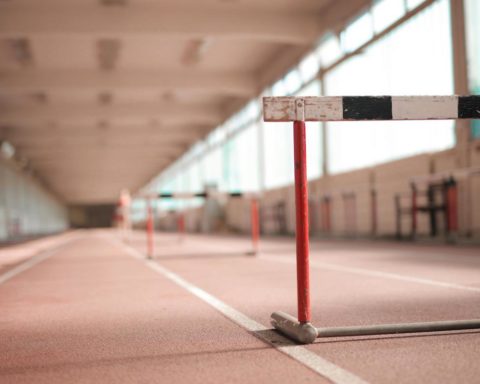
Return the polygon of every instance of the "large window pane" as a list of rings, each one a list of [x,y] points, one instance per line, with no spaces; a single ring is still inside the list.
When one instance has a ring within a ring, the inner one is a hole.
[[[371,15],[369,11],[361,16],[349,25],[341,35],[341,40],[343,49],[347,52],[350,52],[356,49],[373,37],[373,23]]]
[[[451,37],[448,0],[440,0],[369,48],[363,53],[345,62],[326,76],[326,92],[330,95],[392,95],[453,94],[453,81]],[[328,123],[329,166],[331,172],[339,172],[367,166],[424,152],[446,149],[454,145],[453,121],[415,121],[413,122],[342,122]]]
[[[333,64],[337,60],[342,56],[342,52],[338,38],[333,35],[331,35],[327,38],[317,47],[316,52],[320,61],[321,67],[327,67]]]
[[[266,124],[262,123],[264,132],[264,146],[265,168],[265,184],[266,188],[271,188],[283,186],[292,183],[294,179],[293,168],[293,132],[291,123],[284,123]]]
[[[379,32],[385,29],[403,16],[405,12],[405,0],[381,0],[376,2],[372,8],[372,12],[374,24],[375,32]]]
[[[468,67],[470,86],[470,91],[474,94],[480,94],[480,16],[480,0],[465,0],[465,8],[467,31],[468,53]],[[472,120],[472,135],[476,138],[480,138],[480,120]]]
[[[203,168],[204,184],[213,185],[222,190],[225,186],[223,180],[223,165],[222,152],[221,148],[215,148],[206,155],[204,159]]]
[[[311,53],[302,60],[299,65],[299,70],[301,78],[303,82],[307,82],[313,79],[317,75],[320,65],[319,60],[315,54]]]
[[[225,174],[227,179],[228,191],[255,191],[259,189],[258,180],[258,142],[257,127],[255,123],[248,127],[229,140],[224,149],[225,152],[228,151],[228,156],[225,162]]]

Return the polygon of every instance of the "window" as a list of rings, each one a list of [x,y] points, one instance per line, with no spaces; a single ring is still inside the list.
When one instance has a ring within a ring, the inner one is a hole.
[[[214,185],[220,189],[224,189],[225,185],[223,178],[223,168],[222,149],[218,147],[208,152],[203,159],[202,168],[203,166],[204,185],[207,184],[211,186]]]
[[[350,59],[327,74],[325,78],[326,94],[331,95],[378,95],[453,94],[453,77],[451,43],[451,33],[449,27],[449,4],[447,0],[440,0],[370,47],[365,52]],[[331,173],[340,172],[363,167],[428,151],[442,150],[453,146],[455,141],[452,121],[422,121],[404,122],[395,121],[391,122],[328,122],[329,165]]]
[[[319,68],[319,61],[317,57],[316,57],[314,53],[310,54],[301,61],[299,65],[299,71],[301,79],[305,83],[310,81],[315,78],[318,72]]]
[[[409,10],[411,10],[415,8],[425,1],[426,0],[407,0],[407,6]]]
[[[258,173],[259,169],[258,162],[258,146],[257,123],[253,123],[233,137],[228,141],[224,147],[224,177],[229,191],[255,191],[259,189],[259,180]]]
[[[470,87],[471,94],[480,94],[480,26],[479,22],[480,18],[480,2],[477,0],[465,0],[465,7],[466,23],[467,37],[468,59],[468,71]],[[480,138],[480,120],[472,120],[472,136],[475,138]]]
[[[348,26],[345,30],[341,35],[341,41],[343,49],[347,52],[351,52],[358,48],[369,40],[373,37],[373,23],[371,15],[369,11],[361,16]]]
[[[293,132],[291,123],[284,123],[266,124],[262,122],[263,126],[264,138],[265,179],[265,188],[274,188],[293,183],[294,178],[293,167]]]
[[[226,132],[224,126],[219,126],[219,127],[215,129],[212,133],[209,134],[207,140],[210,145],[215,145],[223,140],[224,140]]]
[[[302,81],[298,70],[292,70],[285,76],[284,81],[285,88],[289,95],[296,93],[302,85]]]
[[[271,95],[274,96],[284,96],[288,93],[283,80],[279,80],[272,86],[271,91]]]
[[[338,38],[335,36],[331,35],[325,39],[317,48],[316,52],[318,56],[322,67],[327,67],[331,65],[341,57],[342,52]]]
[[[372,8],[372,12],[375,32],[379,32],[385,29],[403,16],[405,12],[405,0],[381,0],[376,2]]]

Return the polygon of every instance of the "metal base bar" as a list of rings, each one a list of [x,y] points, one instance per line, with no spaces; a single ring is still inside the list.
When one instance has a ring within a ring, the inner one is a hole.
[[[276,312],[271,315],[271,323],[278,331],[297,342],[304,344],[312,343],[317,338],[359,336],[410,333],[420,333],[450,331],[463,330],[480,329],[480,319],[451,321],[425,322],[376,325],[368,326],[337,327],[325,328],[317,328],[309,323],[302,323],[292,316],[282,312]]]
[[[475,319],[473,320],[443,321],[433,322],[427,322],[390,324],[366,326],[338,327],[328,328],[317,328],[318,337],[362,336],[369,335],[395,334],[408,333],[415,333],[436,332],[475,329],[480,329],[480,319]]]

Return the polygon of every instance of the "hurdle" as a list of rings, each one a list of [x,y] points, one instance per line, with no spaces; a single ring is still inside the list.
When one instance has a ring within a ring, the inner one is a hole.
[[[450,178],[433,182],[426,182],[426,190],[420,190],[418,185],[414,180],[410,184],[410,194],[397,194],[394,196],[396,215],[396,236],[399,240],[403,239],[402,230],[402,218],[405,216],[410,216],[411,222],[410,239],[415,240],[418,236],[417,232],[418,226],[418,217],[420,213],[428,214],[430,229],[430,237],[433,238],[439,234],[439,229],[437,217],[437,213],[441,213],[444,217],[446,237],[456,233],[458,229],[457,216],[457,184],[454,178]],[[406,208],[402,207],[402,200],[410,200],[410,206]],[[423,197],[427,202],[420,206],[418,200]],[[440,194],[440,199],[436,196]]]
[[[146,200],[146,208],[147,214],[146,223],[147,245],[147,257],[148,259],[152,259],[154,255],[154,221],[153,212],[152,201],[149,197]]]
[[[396,120],[434,120],[457,119],[480,119],[480,96],[347,96],[325,97],[263,97],[263,118],[265,122],[293,122],[295,189],[296,221],[297,308],[297,318],[283,312],[274,312],[271,316],[271,325],[283,334],[300,343],[306,344],[314,342],[316,338],[391,334],[463,330],[480,328],[480,319],[453,321],[444,321],[345,327],[317,328],[311,323],[311,312],[309,274],[308,188],[306,166],[306,121],[353,121]]]
[[[472,178],[480,176],[480,167],[473,167],[469,168],[457,169],[436,173],[411,177],[410,181],[412,193],[418,191],[419,186],[426,185],[428,190],[433,186],[443,186],[443,191],[444,211],[447,240],[455,240],[460,229],[459,221],[460,221],[459,207],[460,197],[460,188],[462,183],[466,183],[468,187],[468,196],[462,196],[471,202],[471,184]],[[469,217],[468,224],[469,224],[468,233],[472,231],[471,212],[469,209],[467,215]],[[436,234],[436,229],[430,233]],[[431,219],[431,223],[436,221]]]
[[[177,193],[167,193],[147,194],[141,195],[148,200],[153,199],[163,200],[164,199],[187,199],[202,198],[204,199],[218,197],[241,198],[246,198],[250,199],[250,215],[251,237],[251,250],[246,253],[253,256],[258,255],[259,249],[260,227],[259,221],[258,202],[259,194],[254,192],[224,192],[209,190],[204,192],[188,193],[179,192]],[[183,236],[185,229],[185,219],[183,215],[180,215],[177,220],[177,227],[181,236]],[[152,256],[153,254],[153,218],[152,220],[152,230],[149,232],[147,227],[147,233],[151,234],[152,242]],[[149,245],[147,249],[151,249]]]
[[[177,231],[179,235],[179,242],[183,242],[185,233],[185,217],[183,213],[184,212],[181,212],[177,214],[177,221],[176,219],[177,225]]]
[[[115,207],[114,216],[114,221],[118,228],[122,241],[127,242],[131,231],[131,220],[130,216],[131,198],[129,191],[124,188],[120,193],[120,195]]]

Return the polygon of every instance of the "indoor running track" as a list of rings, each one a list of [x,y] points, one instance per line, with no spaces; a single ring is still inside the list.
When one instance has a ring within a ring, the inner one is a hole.
[[[378,336],[323,339],[310,346],[295,346],[269,329],[269,314],[278,309],[295,315],[295,274],[293,238],[262,240],[260,256],[247,256],[250,247],[249,238],[189,235],[181,239],[175,234],[156,234],[155,261],[145,261],[145,233],[131,233],[124,243],[117,231],[84,231],[51,238],[46,247],[27,253],[31,243],[0,249],[0,383],[115,383],[300,383],[307,382],[366,383],[477,383],[480,376],[480,332],[469,331],[414,335]],[[313,318],[316,326],[364,325],[385,323],[467,319],[480,318],[480,248],[359,241],[313,241],[311,246]],[[23,258],[11,257],[14,252]]]

